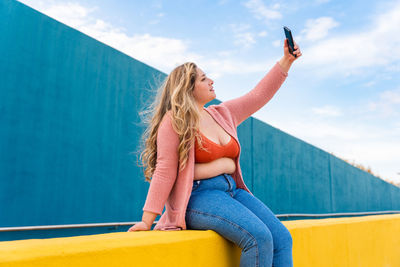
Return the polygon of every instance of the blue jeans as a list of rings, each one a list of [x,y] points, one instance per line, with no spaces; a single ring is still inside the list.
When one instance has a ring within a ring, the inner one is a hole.
[[[292,253],[292,238],[290,233],[287,229],[264,203],[244,190],[236,188],[236,184],[233,178],[227,173],[207,179],[194,181],[192,191],[186,213],[186,218],[187,229],[206,230],[213,230],[225,238],[239,246],[242,249],[240,261],[240,267],[249,267],[257,266],[264,267],[268,266],[283,267],[289,267],[293,266]]]

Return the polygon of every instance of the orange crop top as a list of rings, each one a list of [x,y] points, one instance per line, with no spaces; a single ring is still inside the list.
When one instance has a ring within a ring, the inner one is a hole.
[[[239,146],[235,139],[231,136],[230,141],[225,145],[221,145],[214,142],[209,139],[200,132],[200,134],[202,137],[202,143],[203,147],[207,149],[207,151],[200,149],[197,140],[195,142],[195,163],[205,163],[210,162],[216,159],[224,157],[234,158],[238,156],[239,150]]]

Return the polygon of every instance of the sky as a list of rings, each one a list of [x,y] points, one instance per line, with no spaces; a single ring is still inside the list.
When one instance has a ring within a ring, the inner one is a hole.
[[[294,62],[285,82],[272,99],[260,110],[255,113],[255,117],[289,134],[353,164],[358,164],[371,169],[372,173],[389,182],[400,184],[400,74],[400,1],[373,1],[369,0],[341,1],[319,0],[304,1],[296,0],[282,1],[248,0],[183,1],[173,0],[168,1],[154,0],[142,1],[128,0],[20,0],[25,4],[167,74],[175,67],[187,61],[195,62],[214,82],[214,88],[218,99],[223,101],[238,97],[251,90],[283,55],[284,26],[291,28],[294,39],[301,49],[303,56]]]

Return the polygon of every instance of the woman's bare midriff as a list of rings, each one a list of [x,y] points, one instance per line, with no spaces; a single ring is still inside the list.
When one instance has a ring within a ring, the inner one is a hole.
[[[234,173],[236,169],[236,165],[234,159],[225,157],[224,158],[220,158],[210,162],[206,163],[195,163],[194,176],[194,180],[197,180],[206,179],[226,173],[226,174],[230,174]]]

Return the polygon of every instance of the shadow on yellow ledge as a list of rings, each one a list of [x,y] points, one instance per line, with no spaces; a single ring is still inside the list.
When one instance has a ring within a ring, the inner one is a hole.
[[[128,232],[61,238],[45,239],[36,239],[0,242],[0,266],[147,266],[189,266],[224,267],[239,266],[240,248],[229,242],[213,231],[203,231],[188,230],[184,231],[162,231]],[[391,267],[400,266],[400,214],[394,215],[382,215],[345,218],[287,221],[283,222],[292,234],[293,240],[294,267],[312,266],[325,267],[352,267],[356,266],[369,267]]]

